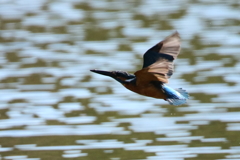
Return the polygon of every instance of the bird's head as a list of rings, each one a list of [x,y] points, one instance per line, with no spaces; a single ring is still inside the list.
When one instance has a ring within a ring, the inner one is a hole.
[[[95,73],[96,73],[107,76],[114,78],[114,79],[123,84],[127,83],[129,79],[130,80],[136,77],[134,76],[136,75],[128,74],[127,72],[119,71],[107,71],[92,69],[94,70],[89,70],[91,71]]]

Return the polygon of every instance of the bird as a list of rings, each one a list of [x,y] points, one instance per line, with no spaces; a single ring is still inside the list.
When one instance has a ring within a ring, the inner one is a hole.
[[[132,74],[122,71],[107,71],[95,69],[89,70],[95,73],[110,77],[121,83],[124,87],[132,91],[141,95],[159,99],[162,99],[166,101],[171,105],[178,106],[186,103],[189,98],[188,92],[182,88],[174,89],[165,84],[168,84],[168,79],[172,76],[174,69],[174,60],[176,60],[180,52],[181,46],[181,39],[179,34],[176,30],[175,32],[146,51],[143,56],[143,67],[139,70]]]

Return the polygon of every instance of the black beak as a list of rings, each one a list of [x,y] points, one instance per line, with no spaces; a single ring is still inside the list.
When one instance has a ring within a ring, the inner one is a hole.
[[[93,69],[94,70],[89,70],[91,71],[95,73],[96,73],[107,76],[114,77],[115,73],[114,75],[113,72],[109,71],[105,71]]]

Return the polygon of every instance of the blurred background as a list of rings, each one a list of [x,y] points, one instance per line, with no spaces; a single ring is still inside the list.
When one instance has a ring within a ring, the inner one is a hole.
[[[67,159],[90,160],[218,160],[240,159],[240,84],[240,0],[167,0],[56,0],[0,0],[0,159],[7,160],[56,160]],[[191,97],[187,105],[177,106],[171,106],[163,100],[146,97],[132,93],[111,78],[91,73],[89,69],[118,70],[127,71],[133,73],[142,67],[142,56],[145,51],[172,33],[177,30],[182,38],[182,50],[175,64],[176,68],[168,86],[175,88],[183,88],[187,90]]]

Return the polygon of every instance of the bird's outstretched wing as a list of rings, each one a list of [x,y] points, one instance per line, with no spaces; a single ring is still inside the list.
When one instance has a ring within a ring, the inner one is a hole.
[[[144,59],[143,64],[143,68],[140,70],[134,73],[136,75],[137,79],[137,83],[140,84],[148,83],[151,81],[160,81],[164,83],[168,83],[168,78],[170,78],[173,73],[174,65],[173,67],[173,62],[177,57],[180,52],[180,37],[178,32],[176,32],[171,35],[167,37],[162,41],[157,44],[151,48],[144,54],[143,59]]]

